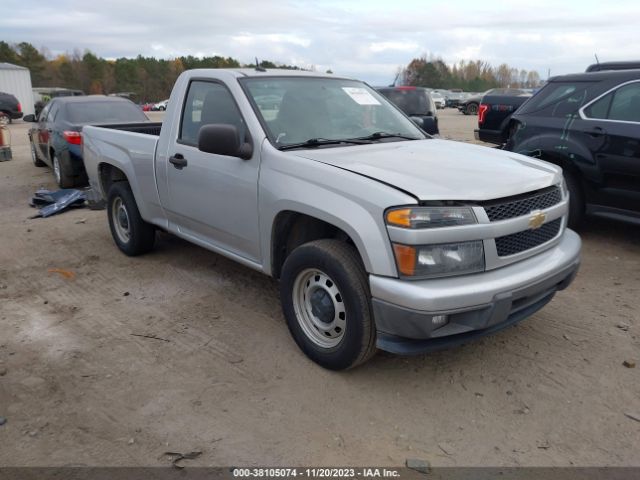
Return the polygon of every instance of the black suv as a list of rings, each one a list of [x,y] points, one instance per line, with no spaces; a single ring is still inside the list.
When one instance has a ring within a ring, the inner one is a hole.
[[[8,93],[0,92],[0,117],[4,117],[6,119],[10,122],[15,119],[20,119],[23,115],[22,109],[20,104],[17,98],[13,95]],[[3,121],[0,119],[0,123]]]
[[[571,198],[569,220],[570,226],[577,226],[586,213],[640,224],[640,69],[603,71],[554,77],[513,115],[509,128],[509,137],[504,149],[542,159],[561,166]]]
[[[422,130],[431,135],[439,134],[438,121],[435,104],[429,92],[426,88],[411,86],[399,86],[397,87],[378,87],[375,89],[389,100],[414,121]]]

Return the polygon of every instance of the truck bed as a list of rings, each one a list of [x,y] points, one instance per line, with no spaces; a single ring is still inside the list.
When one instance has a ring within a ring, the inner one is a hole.
[[[151,221],[155,219],[160,204],[156,187],[155,170],[155,155],[162,123],[143,123],[129,123],[94,126],[88,126],[83,129],[83,158],[91,187],[105,199],[108,192],[103,190],[103,186],[100,182],[100,172],[101,164],[105,163],[123,172],[129,180],[130,185],[139,206],[140,212],[145,220]]]
[[[527,100],[532,96],[528,94],[516,95],[490,95],[483,96],[481,103],[480,109],[486,108],[485,112],[479,111],[478,124],[478,128],[475,132],[476,139],[486,142],[501,145],[505,143],[508,137],[508,128],[510,119],[514,112]]]
[[[131,132],[144,134],[148,135],[159,136],[162,126],[162,122],[142,122],[138,123],[132,123],[112,124],[96,125],[102,128],[112,129]]]

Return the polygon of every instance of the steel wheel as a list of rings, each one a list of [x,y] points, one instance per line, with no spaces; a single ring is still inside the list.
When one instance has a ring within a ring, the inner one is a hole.
[[[131,235],[129,215],[125,206],[121,198],[116,196],[113,200],[111,212],[112,212],[112,219],[115,232],[121,242],[125,244],[129,242]]]
[[[304,269],[296,278],[292,292],[294,309],[297,321],[307,337],[314,343],[323,348],[332,348],[339,344],[344,336],[346,328],[346,311],[342,296],[334,281],[327,274],[315,269]]]

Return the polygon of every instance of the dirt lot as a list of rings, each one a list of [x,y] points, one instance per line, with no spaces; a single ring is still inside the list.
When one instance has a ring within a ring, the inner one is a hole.
[[[27,144],[27,123],[12,124],[14,161],[0,164],[0,415],[8,420],[0,429],[0,465],[167,465],[166,451],[204,451],[191,465],[402,465],[406,458],[423,458],[439,466],[516,465],[640,465],[640,424],[624,414],[640,414],[640,368],[624,368],[623,360],[640,361],[640,228],[592,219],[581,233],[584,241],[582,270],[574,284],[534,317],[498,335],[449,351],[409,358],[380,354],[364,367],[344,373],[326,372],[306,359],[291,339],[281,314],[275,281],[216,255],[163,233],[153,254],[133,259],[119,253],[111,240],[104,211],[75,210],[47,219],[30,219],[29,197],[39,186],[54,187],[50,170],[32,165]],[[441,129],[446,137],[471,141],[474,119],[449,110],[441,114]],[[47,271],[53,268],[70,270],[74,278]]]

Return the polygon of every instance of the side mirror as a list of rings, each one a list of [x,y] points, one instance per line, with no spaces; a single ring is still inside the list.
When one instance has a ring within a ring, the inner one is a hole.
[[[28,114],[23,117],[23,121],[28,122],[36,122],[36,118],[34,114]]]
[[[423,128],[424,126],[424,122],[423,118],[414,116],[411,116],[410,118],[413,122],[416,125],[420,128]]]
[[[203,152],[207,153],[238,157],[246,160],[251,158],[253,151],[251,143],[245,142],[241,144],[236,126],[229,124],[209,124],[201,127],[198,134],[198,149]]]

